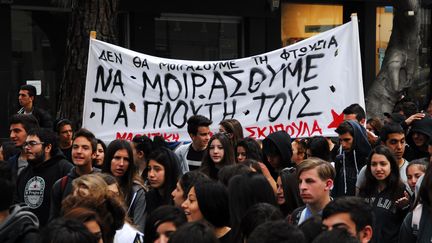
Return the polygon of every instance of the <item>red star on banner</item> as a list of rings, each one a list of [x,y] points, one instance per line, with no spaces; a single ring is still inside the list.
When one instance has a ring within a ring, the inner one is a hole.
[[[344,116],[343,112],[340,114],[339,114],[332,109],[331,111],[333,119],[333,120],[328,126],[328,128],[337,128],[344,120]]]

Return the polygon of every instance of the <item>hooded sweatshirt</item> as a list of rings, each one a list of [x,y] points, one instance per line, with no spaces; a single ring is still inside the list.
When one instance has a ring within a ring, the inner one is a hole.
[[[344,151],[340,146],[339,154],[336,158],[335,162],[336,176],[332,193],[332,197],[345,196],[355,196],[355,187],[358,174],[363,166],[367,164],[367,159],[371,151],[371,147],[367,139],[366,129],[358,123],[354,121],[347,121],[353,129],[353,142],[352,147],[350,151]]]
[[[56,181],[67,174],[73,166],[65,158],[62,153],[59,151],[48,160],[36,165],[30,163],[21,173],[17,180],[17,198],[19,202],[24,202],[38,218],[41,226],[43,226],[47,223],[50,207],[50,203],[51,189]]]
[[[278,131],[273,133],[272,133],[266,137],[263,141],[263,151],[265,156],[268,156],[271,152],[276,150],[280,156],[279,168],[275,168],[269,169],[275,179],[277,178],[277,174],[281,169],[289,167],[294,167],[291,161],[292,153],[291,139],[289,134],[284,131]]]
[[[427,151],[416,146],[412,138],[412,136],[414,132],[421,133],[427,136],[425,148],[427,148],[427,146],[428,142],[432,135],[432,118],[428,117],[413,122],[406,139],[409,146],[405,149],[404,158],[408,160],[409,161],[416,159],[427,157],[429,157],[429,153]]]
[[[4,243],[21,242],[37,242],[39,237],[39,222],[37,217],[33,213],[29,211],[29,207],[22,205],[13,205],[10,209],[10,214],[0,225],[0,242]]]

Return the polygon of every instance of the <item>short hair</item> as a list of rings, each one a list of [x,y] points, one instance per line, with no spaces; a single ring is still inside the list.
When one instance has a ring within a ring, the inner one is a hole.
[[[195,116],[191,116],[187,121],[187,130],[189,134],[191,134],[196,135],[198,131],[198,128],[202,126],[207,127],[211,125],[212,123],[213,122],[206,117],[201,115],[193,115]]]
[[[74,135],[73,140],[73,142],[76,138],[81,137],[83,137],[87,139],[90,143],[91,144],[92,152],[95,152],[97,149],[97,140],[94,134],[90,131],[84,128],[80,128],[82,129],[77,130]]]
[[[400,110],[398,111],[402,111],[405,116],[407,118],[414,114],[418,112],[418,107],[415,102],[409,101],[403,101],[400,106]]]
[[[146,218],[145,231],[144,238],[145,236],[144,242],[154,242],[156,238],[156,232],[158,227],[162,224],[166,222],[172,222],[175,226],[177,228],[186,223],[187,219],[182,209],[171,205],[164,205],[157,208],[149,214],[148,214]]]
[[[312,157],[317,157],[326,161],[330,161],[331,160],[331,156],[330,147],[326,137],[320,136],[315,136],[311,138],[310,138],[308,143],[307,145],[307,149],[309,149]]]
[[[15,114],[11,116],[9,120],[9,126],[11,126],[13,124],[22,124],[23,127],[26,132],[34,128],[40,127],[39,126],[38,120],[32,115],[28,114]]]
[[[216,228],[226,226],[228,226],[230,221],[229,206],[228,192],[225,186],[220,183],[213,181],[206,181],[195,184],[195,192],[199,208],[205,220],[212,224]]]
[[[288,243],[292,242],[301,243],[306,242],[305,237],[301,230],[294,226],[289,224],[283,220],[276,221],[272,221],[266,222],[258,226],[251,234],[248,240],[248,243]]]
[[[379,135],[380,136],[380,140],[385,143],[387,141],[389,134],[396,133],[401,134],[405,134],[404,130],[400,124],[398,123],[391,122],[389,123],[388,123],[383,126]]]
[[[373,227],[374,221],[372,207],[361,198],[352,196],[347,196],[343,197],[336,198],[328,203],[325,207],[322,212],[322,216],[323,220],[328,218],[333,215],[340,213],[348,213],[351,219],[355,224],[357,233],[359,232],[369,225],[369,226]]]
[[[318,215],[311,217],[307,219],[299,225],[298,226],[299,228],[303,233],[306,239],[306,242],[312,242],[318,235],[324,231],[321,217]]]
[[[36,93],[36,89],[35,86],[26,84],[27,85],[22,85],[20,88],[20,90],[24,90],[28,91],[28,95],[31,97],[35,97],[37,92]]]
[[[44,143],[42,145],[44,149],[48,144],[51,144],[51,148],[50,155],[53,156],[58,153],[58,140],[56,134],[52,131],[48,129],[44,128],[35,128],[30,130],[27,134],[27,136],[34,136],[38,137],[40,141]]]
[[[317,168],[317,173],[321,180],[325,181],[325,180],[329,179],[334,180],[336,173],[334,168],[330,163],[319,158],[313,157],[305,159],[302,163],[301,162],[298,166],[297,171],[297,177],[299,178],[301,174],[305,171],[306,171]]]
[[[327,242],[336,243],[360,243],[360,242],[357,238],[353,236],[344,228],[336,228],[329,231],[324,231],[313,240],[312,243],[329,243]]]
[[[200,181],[210,180],[210,178],[208,176],[201,172],[197,170],[193,171],[191,171],[187,172],[181,176],[178,182],[183,191],[183,199],[186,200],[189,192],[191,188],[192,187],[197,183],[202,182]]]
[[[206,224],[202,222],[197,221],[195,222],[187,223],[178,228],[172,235],[168,242],[171,243],[188,243],[192,242],[199,243],[217,243],[220,241],[216,237],[212,228]]]
[[[381,129],[383,125],[380,119],[376,117],[375,117],[368,119],[366,122],[366,124],[369,124],[373,129],[374,133],[376,133],[378,135],[381,130]]]
[[[343,110],[343,114],[347,114],[345,115],[351,114],[355,114],[356,116],[356,120],[360,122],[363,118],[364,120],[366,116],[365,111],[359,104],[355,103],[350,105]]]
[[[354,137],[354,130],[349,121],[343,121],[335,130],[335,131],[338,135],[342,135],[348,133],[352,136]]]
[[[58,119],[55,123],[54,130],[57,134],[58,133],[60,132],[60,128],[61,128],[66,125],[70,125],[73,130],[73,126],[72,121],[68,120],[70,119],[61,118],[63,119]]]
[[[96,237],[91,233],[89,231],[83,223],[75,219],[58,218],[52,221],[42,230],[41,235],[40,242],[61,243],[79,243],[83,242],[90,243],[97,243]]]
[[[14,198],[15,184],[13,181],[12,169],[6,161],[0,161],[0,190],[2,193],[2,198],[0,201],[0,211],[8,210],[13,203],[14,202]]]
[[[244,216],[241,220],[240,228],[242,235],[242,242],[245,242],[256,227],[264,223],[269,221],[282,220],[284,217],[282,213],[279,208],[271,204],[267,203],[257,203],[249,208],[246,212]]]

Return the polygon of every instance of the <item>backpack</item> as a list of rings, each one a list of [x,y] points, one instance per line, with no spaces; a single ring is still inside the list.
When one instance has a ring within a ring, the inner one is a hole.
[[[64,194],[66,187],[69,177],[67,175],[65,176],[64,176],[61,178],[60,185],[62,197],[64,198]]]
[[[422,204],[418,204],[413,211],[412,215],[412,219],[411,226],[413,235],[417,236],[419,231],[421,215],[422,213]]]

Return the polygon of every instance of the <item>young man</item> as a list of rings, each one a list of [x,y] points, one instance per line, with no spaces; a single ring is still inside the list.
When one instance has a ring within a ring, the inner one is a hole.
[[[68,160],[68,161],[72,162],[72,154],[71,156],[72,149],[72,142],[73,134],[72,123],[70,120],[66,119],[62,119],[56,122],[55,131],[57,132],[59,140],[59,146],[64,155]]]
[[[411,124],[411,128],[406,136],[406,140],[409,146],[406,150],[404,156],[408,161],[425,157],[429,157],[428,148],[428,142],[432,137],[432,117],[427,116],[422,119],[413,121]]]
[[[322,215],[323,224],[330,230],[337,228],[345,228],[350,234],[358,239],[361,243],[365,243],[369,242],[372,238],[373,232],[373,215],[371,206],[362,199],[357,197],[340,197],[328,203],[324,209]]]
[[[15,188],[15,184],[12,179],[11,169],[6,162],[0,160],[0,190],[2,193],[2,197],[0,201],[0,242],[37,242],[39,237],[39,225],[38,218],[31,212],[27,206],[17,205],[19,204],[13,205],[13,201]]]
[[[358,104],[355,103],[350,105],[343,110],[344,118],[344,120],[354,120],[356,121],[363,126],[365,125],[366,117],[365,110]]]
[[[52,189],[51,200],[50,221],[55,218],[59,216],[61,207],[61,203],[64,198],[71,193],[72,187],[72,181],[77,178],[83,175],[90,174],[96,172],[100,172],[100,170],[92,167],[92,162],[96,155],[97,141],[94,135],[89,131],[85,129],[81,129],[76,132],[73,140],[72,151],[72,159],[74,166],[69,173],[65,176],[56,181]]]
[[[16,113],[20,114],[33,115],[38,121],[40,127],[51,129],[53,125],[52,122],[51,117],[48,112],[45,111],[39,108],[35,107],[36,89],[34,86],[30,85],[23,85],[20,87],[18,99],[20,106],[21,104],[21,109]]]
[[[400,175],[401,180],[407,185],[407,189],[409,189],[409,185],[407,183],[406,167],[408,166],[409,162],[403,158],[406,146],[404,129],[402,127],[399,123],[386,123],[382,128],[380,133],[380,137],[381,143],[387,147],[392,151],[396,158],[398,162],[399,169]],[[359,189],[365,180],[365,174],[366,166],[364,166],[358,174],[358,178],[356,184],[356,188]]]
[[[192,140],[192,143],[183,145],[177,148],[175,152],[179,158],[180,162],[180,167],[183,174],[189,171],[196,170],[201,166],[201,162],[204,154],[207,147],[208,142],[210,139],[210,129],[209,127],[212,123],[212,121],[205,117],[201,115],[194,115],[189,118],[187,122],[187,130]]]
[[[50,199],[52,187],[57,180],[67,174],[73,166],[65,158],[58,148],[56,134],[50,130],[37,128],[29,131],[24,147],[25,153],[29,164],[21,173],[17,180],[17,200],[24,203],[31,208],[31,211],[37,216],[42,227],[47,223],[50,209]]]
[[[305,204],[305,206],[295,209],[290,216],[290,222],[295,225],[298,225],[302,223],[313,216],[322,214],[322,211],[327,204],[331,201],[330,192],[333,186],[333,182],[335,175],[335,171],[333,167],[330,163],[317,158],[308,158],[299,165],[297,169],[297,175],[299,184],[300,196]]]
[[[9,158],[8,162],[10,167],[12,168],[12,176],[16,179],[23,169],[28,165],[26,156],[23,150],[23,145],[26,141],[27,136],[27,132],[32,129],[38,127],[38,123],[35,117],[31,115],[16,114],[11,117],[9,121],[10,133],[10,139],[20,151],[19,153]]]
[[[333,197],[344,196],[354,196],[356,192],[356,186],[357,176],[362,167],[366,165],[367,159],[371,150],[371,147],[367,139],[366,129],[357,122],[349,120],[341,123],[335,131],[339,135],[340,145],[339,155],[337,157],[336,155],[335,166],[336,171],[335,186],[332,191]]]

